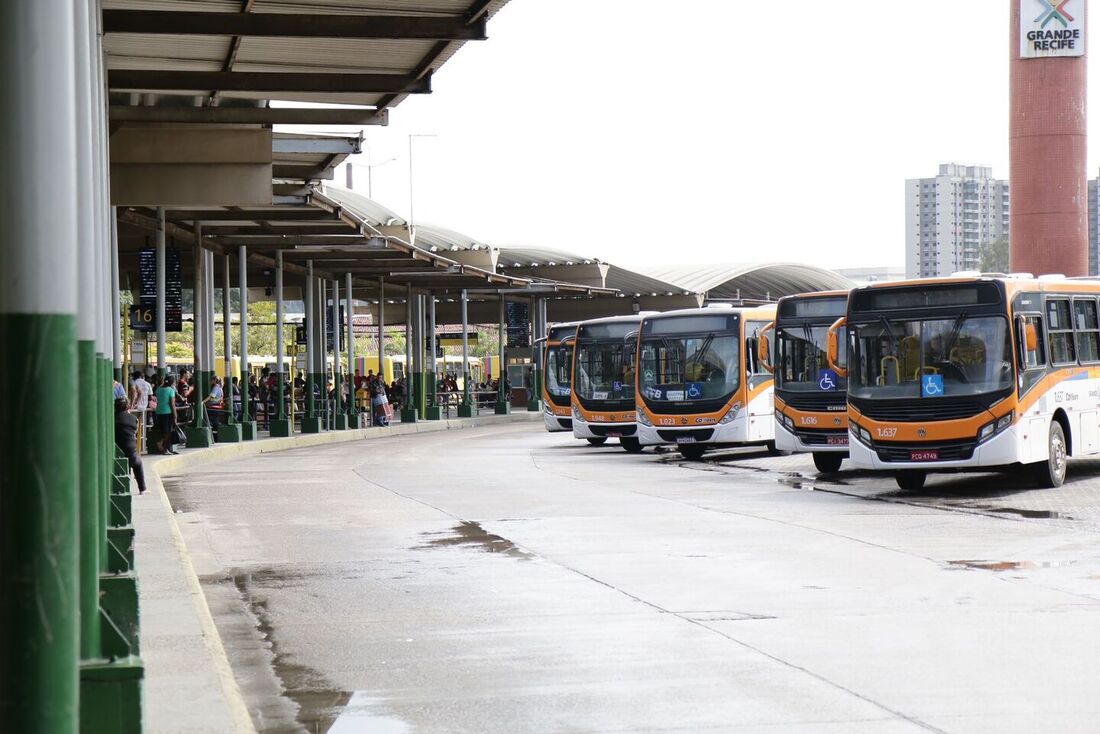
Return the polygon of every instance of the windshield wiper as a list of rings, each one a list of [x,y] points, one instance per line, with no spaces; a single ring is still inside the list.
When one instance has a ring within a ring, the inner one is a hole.
[[[968,312],[964,309],[956,319],[952,327],[948,343],[944,351],[944,356],[949,359],[949,356],[960,334],[963,325],[968,316]]]
[[[894,333],[891,325],[888,319],[884,315],[880,317],[880,322],[883,326],[885,331],[896,354],[898,344],[898,340]]]

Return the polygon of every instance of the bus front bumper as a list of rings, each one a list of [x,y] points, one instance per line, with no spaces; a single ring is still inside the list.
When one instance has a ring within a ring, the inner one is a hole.
[[[797,435],[776,419],[775,424],[775,443],[777,449],[799,453],[846,453],[850,450],[848,444],[810,443],[805,442]],[[847,432],[822,432],[822,438],[826,440],[830,437],[842,437],[849,442],[854,441]]]
[[[664,444],[695,443],[707,445],[722,445],[756,443],[757,439],[750,440],[748,415],[742,412],[738,417],[728,423],[718,424],[662,426],[648,426],[638,422],[638,436],[642,446],[650,446]]]
[[[574,416],[572,423],[573,436],[578,439],[599,438],[620,438],[624,436],[634,436],[637,432],[636,423],[612,423],[606,422],[590,423]]]
[[[547,406],[544,410],[543,414],[545,427],[548,432],[564,432],[572,430],[572,418],[570,413],[558,414],[552,412],[554,408]]]
[[[849,457],[855,467],[882,471],[915,470],[930,472],[957,469],[974,469],[1000,467],[1016,463],[1020,458],[1018,425],[1012,425],[983,443],[975,445],[969,455],[958,458],[915,461],[903,457],[914,451],[936,451],[940,453],[948,453],[941,444],[930,442],[924,445],[916,443],[903,446],[879,443],[872,448],[859,441],[853,432],[849,431]],[[958,445],[950,447],[950,451],[960,452]],[[967,445],[960,450],[966,454]]]

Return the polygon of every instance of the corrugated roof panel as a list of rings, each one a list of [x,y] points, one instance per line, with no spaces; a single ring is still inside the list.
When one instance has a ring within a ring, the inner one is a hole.
[[[105,40],[108,68],[189,69],[194,70],[207,69],[213,71],[220,71],[230,48],[231,36],[179,36],[175,35],[147,36],[128,34],[106,34]]]
[[[641,268],[647,275],[679,285],[684,289],[696,293],[705,293],[711,298],[768,298],[777,299],[783,296],[822,290],[847,289],[853,285],[850,280],[830,270],[810,265],[794,263],[761,263],[757,264],[729,264],[678,266],[664,266]]]
[[[325,182],[320,186],[323,194],[354,212],[362,218],[376,226],[384,226],[391,225],[398,226],[406,224],[405,220],[393,211],[368,198],[348,189]]]
[[[259,0],[253,6],[254,12],[316,12],[345,13],[369,12],[373,14],[425,14],[430,13],[454,15],[463,14],[470,6],[470,0],[342,0],[338,2],[331,0]]]
[[[409,73],[432,48],[433,41],[383,41],[359,39],[286,38],[246,37],[242,40],[234,69],[242,71],[320,71],[370,73]],[[287,68],[294,66],[303,67],[299,69]]]

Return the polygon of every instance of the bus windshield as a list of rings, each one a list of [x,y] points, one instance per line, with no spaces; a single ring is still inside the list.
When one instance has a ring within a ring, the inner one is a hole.
[[[777,335],[777,355],[774,372],[776,389],[792,391],[845,391],[845,381],[829,368],[826,355],[826,339],[828,326],[811,326],[805,323],[801,325],[794,324],[783,328]],[[838,344],[845,345],[847,332],[843,328],[838,331]],[[840,361],[843,365],[845,347],[841,346],[842,353]]]
[[[1011,349],[1007,318],[997,316],[967,317],[965,310],[955,318],[928,320],[898,320],[882,317],[876,322],[850,326],[854,351],[849,360],[849,396],[865,398],[932,398],[944,396],[973,395],[1011,388],[1014,383]]]
[[[634,401],[634,379],[633,364],[624,364],[625,339],[628,333],[638,327],[633,323],[612,323],[608,324],[593,324],[579,328],[574,346],[576,357],[575,371],[573,375],[573,387],[578,397],[588,400],[603,401]]]
[[[571,389],[572,345],[562,345],[548,348],[546,362],[545,385],[549,395],[557,397],[566,397],[570,395]]]
[[[641,376],[640,387],[645,398],[654,402],[677,402],[726,398],[738,389],[740,381],[740,338],[736,333],[712,334],[644,337],[642,341],[640,361]]]

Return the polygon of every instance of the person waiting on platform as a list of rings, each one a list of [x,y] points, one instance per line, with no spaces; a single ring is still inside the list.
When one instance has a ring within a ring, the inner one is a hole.
[[[175,440],[177,408],[176,403],[175,377],[169,374],[165,376],[162,385],[158,387],[155,393],[157,404],[156,411],[157,427],[160,434],[160,439],[156,447],[159,454],[178,454],[173,448]]]
[[[128,401],[124,398],[117,398],[115,402],[115,443],[118,448],[126,457],[136,480],[140,495],[144,495],[147,491],[141,459],[137,452],[137,444],[136,433],[138,425],[138,418],[129,411]]]
[[[224,402],[224,393],[220,377],[214,376],[212,382],[209,395],[202,401],[206,407],[211,429],[216,432],[217,431],[224,416],[225,407]]]

